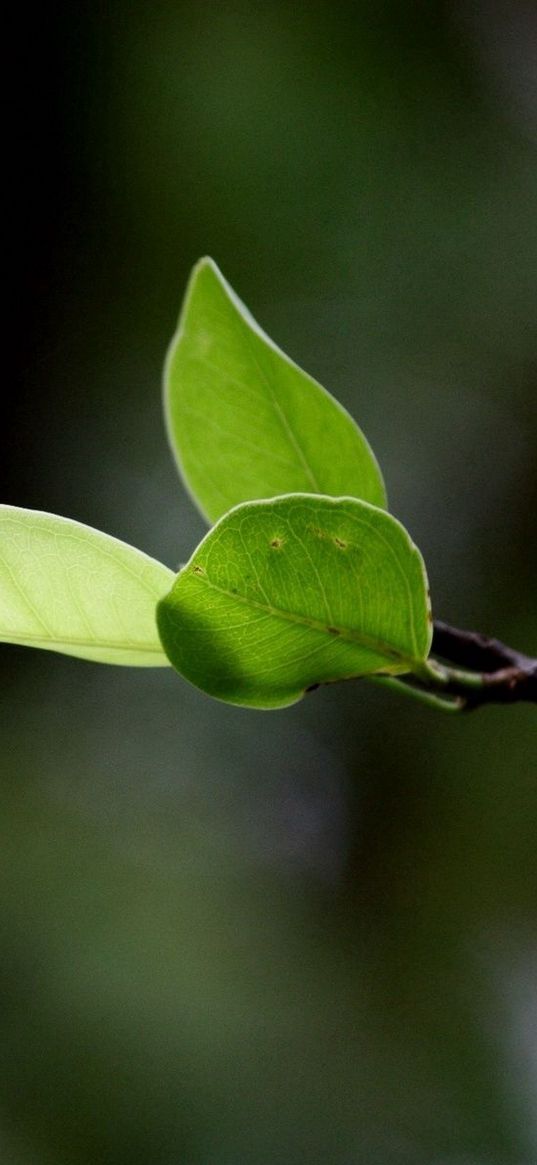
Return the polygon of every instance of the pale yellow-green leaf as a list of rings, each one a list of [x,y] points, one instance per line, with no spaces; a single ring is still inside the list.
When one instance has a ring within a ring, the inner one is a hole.
[[[159,642],[155,614],[156,603],[168,590],[174,577],[169,569],[131,546],[77,522],[45,513],[2,505],[0,509],[0,641],[47,649],[99,662],[136,666],[165,666],[168,662]]]

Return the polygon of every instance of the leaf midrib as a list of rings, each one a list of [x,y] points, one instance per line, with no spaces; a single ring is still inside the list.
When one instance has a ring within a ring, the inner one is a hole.
[[[321,486],[295,433],[270,379],[257,354],[256,343],[260,341],[265,347],[273,347],[254,332],[242,315],[233,315],[234,322],[240,333],[242,339],[244,336],[252,359],[260,377],[266,387],[275,413],[287,442],[298,458],[303,470],[313,486],[315,491],[319,493],[323,492]],[[290,363],[283,352],[276,348],[278,355],[286,365]],[[301,371],[297,365],[297,372]]]
[[[283,621],[309,627],[313,630],[333,638],[327,624],[311,617],[300,615],[282,608],[277,608],[257,600],[226,589],[213,582],[207,576],[191,574],[191,578],[195,578],[196,583],[201,583],[230,599],[233,602],[239,602],[244,605],[260,610]],[[409,670],[420,661],[399,651],[380,640],[376,640],[364,633],[334,624],[338,633],[337,637],[365,648],[376,654],[382,655],[409,666]]]

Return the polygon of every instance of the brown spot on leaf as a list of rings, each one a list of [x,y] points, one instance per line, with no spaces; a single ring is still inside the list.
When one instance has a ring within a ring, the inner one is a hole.
[[[199,575],[204,576],[206,573],[205,569],[201,565],[197,564],[193,566],[193,573]]]
[[[327,631],[331,634],[335,636],[339,636],[341,634],[340,633],[339,629],[333,626],[327,626]]]
[[[276,549],[281,549],[283,544],[283,540],[280,536],[276,536],[271,540],[270,544],[271,548]]]
[[[334,544],[338,549],[345,550],[348,548],[348,543],[345,541],[335,536],[333,539]]]

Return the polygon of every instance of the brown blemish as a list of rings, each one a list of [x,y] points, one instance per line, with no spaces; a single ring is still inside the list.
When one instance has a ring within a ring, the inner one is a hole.
[[[199,575],[204,576],[206,573],[205,569],[201,565],[197,564],[193,567],[193,573]]]
[[[328,626],[327,629],[328,633],[329,633],[335,636],[339,636],[341,631],[337,628],[333,626]]]
[[[274,537],[270,543],[271,548],[276,549],[281,549],[284,540],[280,537]]]
[[[336,536],[333,536],[327,531],[317,527],[310,526],[307,531],[320,540],[331,541],[339,550],[347,550],[349,546],[348,542]]]

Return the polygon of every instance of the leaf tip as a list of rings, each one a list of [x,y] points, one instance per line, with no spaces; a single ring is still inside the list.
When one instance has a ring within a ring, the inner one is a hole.
[[[193,280],[202,275],[207,273],[216,278],[219,282],[223,282],[223,275],[216,261],[210,255],[204,255],[195,264],[192,270],[191,279]]]

